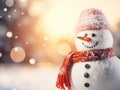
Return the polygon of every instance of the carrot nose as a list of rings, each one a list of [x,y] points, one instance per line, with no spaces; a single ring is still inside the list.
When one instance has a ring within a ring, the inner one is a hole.
[[[87,42],[91,42],[91,38],[87,37],[76,37],[79,39],[83,40]]]

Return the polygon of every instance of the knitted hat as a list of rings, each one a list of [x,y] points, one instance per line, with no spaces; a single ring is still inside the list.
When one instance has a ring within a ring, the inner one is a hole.
[[[105,16],[102,12],[103,11],[101,11],[97,9],[89,8],[91,9],[84,10],[81,14],[76,27],[75,30],[75,34],[76,34],[81,31],[86,30],[111,30],[111,28]]]

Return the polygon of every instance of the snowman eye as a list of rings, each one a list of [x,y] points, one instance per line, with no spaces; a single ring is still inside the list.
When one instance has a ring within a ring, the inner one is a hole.
[[[96,34],[94,33],[93,32],[91,36],[93,37],[96,37]]]
[[[85,32],[84,37],[87,37],[89,35],[86,33]]]

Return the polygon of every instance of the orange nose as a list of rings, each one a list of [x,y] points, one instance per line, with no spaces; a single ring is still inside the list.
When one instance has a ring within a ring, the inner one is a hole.
[[[91,42],[91,38],[87,37],[76,37],[87,42]]]

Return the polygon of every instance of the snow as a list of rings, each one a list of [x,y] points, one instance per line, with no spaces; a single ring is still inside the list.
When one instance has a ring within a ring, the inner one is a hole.
[[[54,68],[45,68],[47,69],[43,68],[42,69],[40,68],[29,68],[29,69],[25,67],[17,68],[19,67],[10,68],[6,68],[2,67],[4,68],[0,68],[0,90],[57,90],[56,86],[55,85],[56,81],[56,77],[58,73],[58,70]]]

